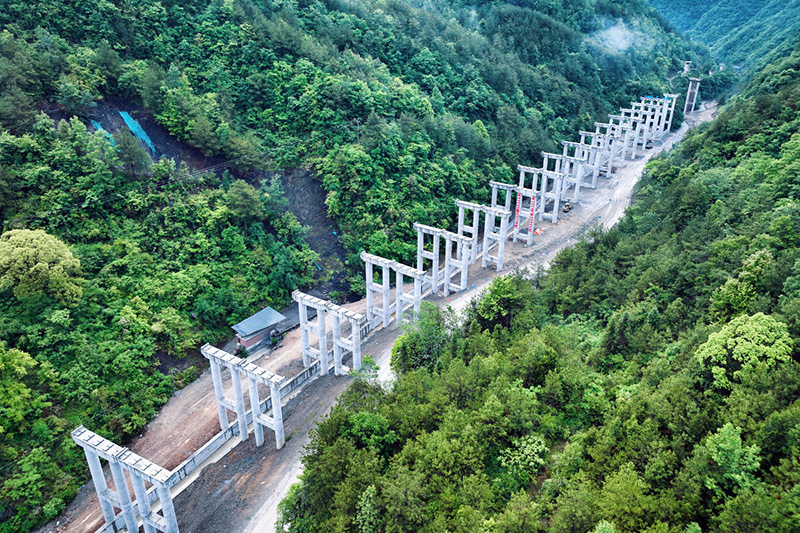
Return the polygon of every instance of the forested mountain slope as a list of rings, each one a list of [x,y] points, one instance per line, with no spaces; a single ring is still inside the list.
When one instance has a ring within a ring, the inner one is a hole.
[[[438,1],[418,7],[402,1],[260,2],[251,1],[99,3],[50,0],[32,8],[28,2],[6,3],[0,14],[0,24],[7,23],[19,52],[20,83],[6,94],[0,115],[19,128],[32,122],[33,100],[47,95],[78,114],[93,99],[107,92],[143,102],[177,136],[209,153],[234,158],[263,151],[279,167],[315,163],[329,193],[329,210],[347,230],[355,254],[362,245],[393,257],[408,256],[409,219],[436,224],[451,218],[453,194],[480,197],[486,175],[504,177],[520,161],[534,162],[542,150],[634,97],[665,90],[668,71],[679,67],[679,59],[707,60],[659,25],[645,2],[578,1],[464,4]]]
[[[388,391],[366,377],[355,383],[312,436],[301,479],[282,504],[283,522],[293,532],[477,532],[605,532],[796,531],[800,509],[800,203],[800,50],[757,74],[742,94],[708,126],[690,135],[670,156],[653,161],[637,190],[635,203],[617,226],[559,254],[546,276],[499,277],[461,320],[429,305],[395,345],[391,360],[400,377]]]
[[[709,46],[717,59],[728,64],[747,66],[752,71],[781,56],[796,43],[800,35],[800,0],[756,0],[744,2],[728,0],[650,0],[650,3],[690,37]]]
[[[305,245],[304,230],[288,210],[277,183],[262,179],[262,168],[313,167],[327,192],[327,207],[345,231],[343,239],[353,257],[362,249],[400,260],[413,254],[412,222],[446,225],[453,220],[454,197],[484,199],[489,178],[510,179],[516,163],[535,163],[540,151],[633,98],[669,89],[668,79],[686,58],[711,66],[710,56],[665,28],[644,1],[600,0],[501,2],[408,2],[404,0],[223,0],[203,1],[9,0],[0,4],[0,213],[6,233],[0,239],[0,531],[21,531],[57,515],[87,476],[82,458],[69,439],[69,430],[81,423],[119,442],[140,429],[172,392],[171,380],[157,371],[158,357],[179,356],[197,345],[229,334],[227,326],[266,305],[282,305],[292,289],[310,284],[316,254]],[[233,161],[229,174],[192,173],[180,162],[152,160],[132,135],[119,133],[114,146],[86,120],[97,100],[109,96],[143,105],[171,134],[210,155]],[[177,375],[177,385],[192,375]]]

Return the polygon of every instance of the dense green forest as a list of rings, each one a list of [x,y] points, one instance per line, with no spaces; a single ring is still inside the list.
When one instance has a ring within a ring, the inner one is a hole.
[[[307,449],[301,479],[282,504],[282,523],[295,533],[348,531],[373,532],[603,532],[797,531],[800,520],[800,216],[800,50],[756,74],[742,94],[711,123],[691,134],[671,155],[652,161],[635,194],[635,203],[618,225],[560,253],[547,273],[531,272],[499,278],[459,317],[428,304],[395,344],[391,360],[399,379],[384,389],[366,372],[314,432]]]
[[[752,0],[745,2],[726,0],[650,0],[651,4],[678,28],[692,38],[708,45],[717,59],[731,67],[739,64],[752,72],[761,68],[766,64],[786,54],[796,43],[800,35],[800,0]]]
[[[410,233],[413,220],[441,226],[453,218],[452,197],[483,198],[487,177],[507,179],[518,162],[536,162],[541,151],[633,98],[667,89],[667,76],[687,58],[707,66],[713,65],[707,52],[690,46],[662,24],[644,1],[574,0],[567,2],[535,0],[511,4],[432,1],[419,6],[403,1],[294,1],[136,2],[73,2],[52,0],[32,9],[29,2],[7,3],[0,15],[18,52],[16,77],[23,78],[0,97],[0,118],[22,127],[33,122],[38,98],[49,97],[75,113],[89,113],[92,100],[109,93],[142,102],[173,134],[210,154],[234,159],[259,152],[278,168],[313,164],[329,193],[328,208],[343,230],[354,264],[362,248],[397,259],[411,257]]]
[[[315,254],[305,242],[305,231],[286,203],[278,180],[265,179],[265,171],[300,167],[313,169],[327,192],[327,209],[341,227],[353,269],[360,249],[402,260],[413,253],[409,232],[414,221],[446,226],[453,218],[453,197],[484,200],[488,179],[509,179],[517,162],[535,163],[539,152],[634,97],[669,89],[668,79],[686,58],[711,66],[708,50],[685,42],[642,1],[600,0],[497,2],[315,1],[269,0],[7,1],[0,9],[0,256],[0,532],[18,532],[57,516],[87,477],[84,463],[68,434],[79,423],[120,442],[142,428],[172,393],[172,380],[159,371],[160,358],[180,357],[200,343],[229,335],[228,325],[263,307],[287,302],[291,289],[312,284]],[[113,145],[89,124],[98,101],[111,96],[139,105],[174,136],[212,157],[228,160],[228,172],[196,172],[181,161],[153,161],[133,135],[121,130]],[[200,370],[192,367],[174,377],[178,388]]]
[[[0,532],[22,531],[58,515],[87,476],[82,458],[68,437],[77,423],[121,442],[141,428],[172,393],[172,380],[159,371],[159,363],[229,334],[228,325],[267,305],[282,306],[293,289],[312,284],[315,257],[276,180],[266,179],[266,170],[312,168],[327,192],[327,210],[341,227],[353,270],[362,249],[398,260],[413,255],[412,222],[447,226],[453,219],[453,198],[485,200],[488,179],[511,179],[516,163],[536,163],[540,151],[642,94],[663,92],[685,58],[705,68],[714,65],[706,48],[686,42],[642,0],[533,0],[509,3],[384,0],[231,0],[197,1],[8,0],[0,8],[0,258]],[[133,135],[121,130],[113,145],[89,124],[99,101],[112,96],[139,106],[177,138],[211,157],[227,160],[228,172],[196,172],[181,161],[153,161]],[[192,368],[175,376],[177,386],[193,378],[200,369]],[[710,78],[706,86],[723,88],[730,81],[723,75]]]

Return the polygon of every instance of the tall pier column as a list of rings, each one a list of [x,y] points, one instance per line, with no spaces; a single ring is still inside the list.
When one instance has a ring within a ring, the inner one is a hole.
[[[370,261],[365,262],[366,280],[366,298],[367,302],[366,313],[368,322],[371,326],[374,316],[374,297],[372,288],[374,281],[373,267]]]
[[[98,455],[90,448],[84,446],[84,451],[90,471],[93,482],[99,501],[106,525],[114,521],[115,514],[112,505],[104,496],[105,493],[108,488],[102,469]]]
[[[341,365],[342,367],[342,349],[340,344],[341,334],[341,328],[340,319],[338,315],[334,313],[331,314],[332,325],[333,341],[334,363],[334,374],[338,376],[342,374]]]
[[[390,295],[391,271],[388,266],[382,266],[382,286],[383,308],[383,327],[388,328],[390,323],[391,313]]]
[[[424,265],[423,250],[424,252],[424,233],[418,230],[417,237],[417,269],[421,270],[425,270]]]
[[[439,264],[440,250],[440,238],[436,234],[433,238],[433,260],[432,283],[432,288],[433,294],[438,293],[439,287],[439,270],[440,262]]]
[[[117,461],[110,461],[110,467],[115,486],[117,496],[119,500],[124,519],[129,532],[133,531],[138,532],[138,527],[135,513],[134,512],[127,481],[123,470]]]
[[[219,363],[213,360],[210,363],[212,375],[212,379],[214,388],[221,431],[226,431],[230,426],[226,409],[224,405],[224,393],[221,376],[221,371]]]
[[[259,397],[257,381],[248,376],[248,385],[251,410],[253,417],[253,425],[256,442],[256,446],[260,446],[264,443],[263,427],[257,420],[258,415],[262,414]]]
[[[163,518],[166,524],[167,533],[178,533],[178,525],[173,503],[169,488],[165,484],[157,483],[156,485],[159,498],[161,502]]]
[[[498,248],[497,271],[502,271],[503,269],[504,249],[507,238],[508,230],[509,218],[505,216],[500,216],[500,236],[498,244]]]
[[[156,533],[156,529],[147,521],[152,513],[151,508],[144,481],[141,477],[131,474],[131,480],[136,500],[138,504],[139,513],[142,517],[144,533]]]
[[[321,371],[321,375],[325,376],[328,374],[330,365],[329,362],[329,357],[327,343],[326,310],[322,309],[317,310],[318,331]]]
[[[270,387],[272,403],[273,418],[275,427],[274,428],[276,444],[276,449],[281,449],[285,443],[284,430],[284,426],[282,414],[282,407],[281,400],[280,385],[274,383],[270,383]]]
[[[300,323],[302,351],[302,356],[304,368],[309,368],[311,365],[311,361],[309,355],[309,346],[310,348],[308,329],[308,312],[306,304],[303,302],[298,302],[298,306]],[[371,298],[371,293],[367,292],[368,302]]]
[[[249,436],[248,428],[246,418],[246,414],[240,375],[238,369],[231,368],[232,381],[237,419],[239,430],[239,436],[241,441],[244,442]]]
[[[395,297],[396,320],[395,323],[397,328],[401,327],[404,303],[404,277],[403,273],[399,271],[395,271],[396,286]],[[434,266],[434,273],[436,272],[436,268]]]
[[[460,288],[462,291],[467,289],[468,278],[469,260],[468,262],[469,251],[467,248],[465,251],[465,245],[460,239],[457,244],[457,250],[456,255],[461,263],[460,284]]]

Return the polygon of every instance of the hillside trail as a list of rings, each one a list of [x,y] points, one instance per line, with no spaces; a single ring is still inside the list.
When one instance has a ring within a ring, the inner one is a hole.
[[[310,432],[336,403],[338,397],[353,380],[349,377],[324,376],[316,379],[289,397],[283,409],[286,443],[280,451],[274,448],[271,432],[266,432],[264,445],[257,449],[252,438],[240,444],[234,439],[226,449],[227,454],[190,476],[193,482],[179,485],[172,490],[181,533],[253,532],[258,533],[272,532],[278,516],[277,507],[301,472],[303,448],[310,440]],[[577,242],[598,225],[608,229],[622,217],[647,161],[654,156],[672,148],[693,127],[712,119],[716,112],[716,102],[706,102],[701,110],[688,117],[679,129],[635,161],[626,161],[610,179],[600,179],[596,190],[585,189],[581,199],[569,213],[560,214],[558,224],[540,223],[543,232],[531,247],[509,241],[506,245],[504,274],[521,268],[545,269],[560,250]],[[134,452],[168,469],[173,469],[220,430],[210,372],[206,370],[199,378],[170,399],[143,431],[127,445]],[[37,533],[81,533],[95,531],[103,521],[93,486],[88,482],[59,518],[39,529]],[[276,373],[290,377],[302,371],[300,332],[296,329],[288,333],[277,349],[265,355],[257,354],[248,359]],[[390,368],[391,348],[400,331],[391,327],[374,331],[362,346],[362,353],[372,355],[379,367],[378,377],[387,384],[394,378]],[[427,299],[439,305],[448,305],[460,313],[500,273],[482,268],[478,262],[469,271],[470,289],[446,298],[440,296]],[[357,312],[365,312],[366,303],[363,299],[346,306]]]

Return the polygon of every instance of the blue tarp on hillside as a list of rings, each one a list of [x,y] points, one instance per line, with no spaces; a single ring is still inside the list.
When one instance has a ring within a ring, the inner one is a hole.
[[[153,144],[149,137],[140,124],[136,120],[132,118],[128,112],[120,111],[119,113],[133,134],[143,142],[151,151],[152,155],[155,155],[155,149]]]
[[[105,130],[99,122],[91,119],[91,123],[95,130],[102,133],[106,139],[112,147],[116,145],[116,143],[113,137],[109,132]]]

